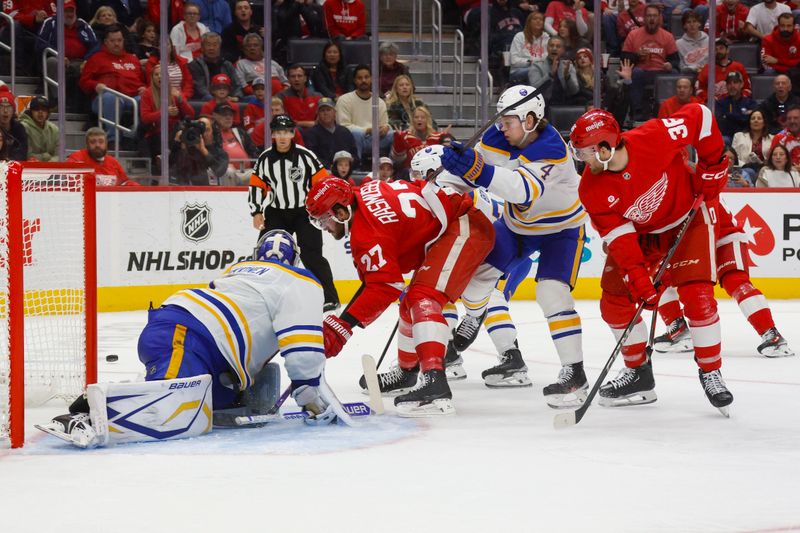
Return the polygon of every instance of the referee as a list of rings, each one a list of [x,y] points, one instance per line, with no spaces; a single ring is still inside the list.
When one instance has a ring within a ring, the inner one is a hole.
[[[270,123],[273,145],[260,155],[254,167],[249,186],[249,205],[254,227],[260,231],[259,237],[269,230],[282,229],[296,235],[303,263],[320,281],[324,291],[324,311],[331,311],[339,308],[339,300],[329,263],[322,255],[322,232],[311,225],[305,206],[306,194],[313,184],[327,176],[327,172],[313,152],[294,143],[295,123],[288,115],[276,115]]]

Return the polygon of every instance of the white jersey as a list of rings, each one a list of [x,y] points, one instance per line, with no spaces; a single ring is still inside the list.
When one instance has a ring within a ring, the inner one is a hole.
[[[493,178],[486,190],[505,201],[503,218],[509,228],[516,233],[524,235],[540,235],[556,233],[569,228],[578,228],[586,222],[588,216],[578,198],[578,186],[580,178],[566,144],[559,134],[551,125],[538,135],[534,142],[522,149],[511,146],[497,127],[491,127],[484,135],[477,149],[484,157],[485,162],[495,167]]]
[[[489,220],[493,222],[499,218],[503,209],[504,201],[489,193],[482,187],[477,187],[461,178],[443,169],[436,178],[435,183],[439,187],[451,189],[458,193],[467,194],[472,197],[474,206],[482,212]]]
[[[292,381],[313,380],[320,376],[325,360],[322,327],[324,301],[322,287],[307,270],[269,261],[249,261],[232,265],[222,277],[215,280],[205,289],[191,289],[179,291],[165,301],[163,305],[175,305],[187,310],[205,326],[215,339],[218,348],[238,377],[240,390],[244,390],[253,383],[253,377],[276,351],[280,350],[289,377]]]

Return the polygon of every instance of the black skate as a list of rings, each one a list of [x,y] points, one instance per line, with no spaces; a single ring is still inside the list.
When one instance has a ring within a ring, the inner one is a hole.
[[[794,356],[795,354],[788,346],[786,341],[774,326],[765,332],[762,336],[762,342],[757,348],[759,353],[765,357],[772,358]]]
[[[651,362],[649,361],[637,367],[633,368],[624,367],[620,372],[617,377],[607,382],[599,390],[599,404],[606,407],[615,407],[653,403],[658,399],[654,390],[654,381]]]
[[[543,392],[546,403],[553,408],[576,408],[581,406],[587,397],[588,385],[582,362],[564,365],[560,370],[557,381],[543,388]]]
[[[527,387],[533,385],[527,374],[527,368],[520,351],[516,346],[508,350],[501,355],[499,364],[482,372],[482,377],[487,387],[494,388],[519,387]]]
[[[693,351],[693,344],[690,332],[684,317],[680,317],[670,324],[666,333],[655,338],[653,345],[653,350],[660,353],[685,353]]]
[[[699,378],[708,399],[713,406],[719,409],[723,416],[730,417],[729,406],[733,400],[733,396],[727,388],[723,380],[719,370],[705,372],[699,368]]]
[[[77,413],[60,415],[52,419],[50,423],[43,425],[35,425],[36,428],[49,434],[82,448],[88,448],[93,447],[98,444],[98,437],[93,427],[88,413]]]
[[[403,369],[397,365],[394,365],[386,372],[378,374],[378,384],[382,395],[390,396],[394,396],[405,393],[414,388],[417,383],[417,378],[419,371],[419,365],[409,370]],[[368,394],[365,376],[364,378],[363,374],[359,381],[359,384],[364,394]]]
[[[478,334],[480,327],[486,316],[488,310],[487,308],[479,318],[468,314],[463,318],[461,322],[457,327],[452,341],[455,348],[459,352],[464,352],[474,341]]]
[[[421,374],[420,386],[405,394],[397,397],[394,401],[398,416],[405,417],[419,417],[454,414],[455,410],[452,403],[452,394],[448,385],[444,370],[429,370]]]
[[[452,340],[448,342],[446,355],[444,359],[446,375],[448,381],[462,380],[467,378],[466,372],[463,367],[463,360],[459,352],[455,348]]]

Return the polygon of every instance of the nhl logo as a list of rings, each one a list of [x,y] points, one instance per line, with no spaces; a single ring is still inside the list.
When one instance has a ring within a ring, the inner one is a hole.
[[[201,242],[207,239],[211,235],[210,209],[206,203],[200,204],[196,203],[190,204],[186,203],[181,210],[182,216],[182,224],[181,228],[183,236],[188,240],[197,243]]]
[[[302,169],[297,166],[292,166],[289,170],[289,178],[294,182],[300,182],[303,177]]]

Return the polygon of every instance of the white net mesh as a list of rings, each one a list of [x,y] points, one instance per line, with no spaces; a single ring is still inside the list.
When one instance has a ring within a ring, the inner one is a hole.
[[[86,359],[86,319],[84,212],[83,190],[86,174],[63,174],[64,170],[24,169],[22,175],[23,257],[9,257],[8,241],[7,164],[0,163],[0,267],[0,292],[3,296],[0,306],[0,385],[0,438],[10,425],[8,411],[10,350],[8,320],[8,265],[22,260],[24,273],[25,405],[37,405],[56,397],[71,401],[82,392],[85,385]]]

